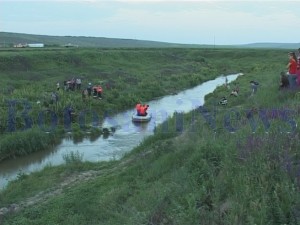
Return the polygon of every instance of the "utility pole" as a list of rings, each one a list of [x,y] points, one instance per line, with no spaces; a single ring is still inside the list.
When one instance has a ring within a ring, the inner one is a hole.
[[[214,50],[215,48],[215,34],[214,36]]]

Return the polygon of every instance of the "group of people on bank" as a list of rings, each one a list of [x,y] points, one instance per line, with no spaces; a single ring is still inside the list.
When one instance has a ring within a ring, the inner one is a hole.
[[[93,86],[91,85],[93,84],[89,83],[87,88],[82,92],[83,94],[82,98],[90,97],[92,94],[94,98],[97,98],[102,99],[102,95],[103,91],[102,86],[98,85]]]
[[[101,85],[92,85],[92,83],[88,83],[87,87],[83,89],[82,88],[82,82],[81,78],[77,78],[73,77],[72,79],[66,80],[63,82],[64,86],[64,91],[73,91],[77,90],[81,91],[82,97],[83,101],[84,100],[89,97],[93,96],[93,98],[95,98],[102,99],[103,91],[103,89]],[[59,91],[60,89],[60,83],[58,82],[57,81],[56,88],[57,86],[56,90]]]
[[[64,86],[64,90],[66,91],[70,91],[81,90],[81,85],[82,83],[81,78],[77,78],[73,77],[72,79],[68,80],[64,80],[63,84]],[[59,90],[60,86],[58,81],[57,86],[57,90]]]
[[[289,71],[285,74],[284,72],[281,72],[280,76],[281,74],[280,88],[290,88],[294,89],[295,88],[300,87],[300,48],[298,49],[298,53],[297,57],[295,52],[289,52],[288,57],[289,57],[289,61],[287,65],[287,70]]]
[[[300,49],[299,47],[297,57],[295,52],[290,52],[288,53],[289,61],[286,67],[287,71],[288,72],[283,72],[283,70],[280,74],[280,80],[279,89],[283,89],[287,88],[292,89],[300,88]],[[251,89],[251,96],[253,96],[256,92],[258,88],[259,84],[257,81],[250,81]],[[239,88],[235,89],[237,88],[233,89],[230,95],[230,96],[234,96],[237,97],[239,93]],[[226,97],[224,96],[219,102],[219,104],[223,105],[227,105],[228,101]],[[227,77],[225,79],[225,86],[229,88]]]
[[[250,83],[251,91],[250,97],[254,96],[254,93],[255,95],[259,86],[259,82],[255,81],[256,80],[252,80],[248,83]],[[240,89],[238,85],[235,85],[233,89],[232,88],[231,92],[229,96],[231,96],[238,97],[239,95]],[[227,97],[225,96],[223,96],[218,103],[218,104],[223,105],[227,105],[228,101]],[[225,78],[225,82],[224,86],[228,89],[231,89],[229,83],[228,85],[228,80],[226,76]]]

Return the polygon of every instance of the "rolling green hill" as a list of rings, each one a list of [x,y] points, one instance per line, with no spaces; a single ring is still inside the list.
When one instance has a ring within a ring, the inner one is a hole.
[[[72,36],[54,36],[42,35],[24,34],[18,33],[0,32],[0,47],[11,47],[16,44],[43,43],[47,46],[67,46],[70,44],[74,46],[85,47],[91,47],[114,48],[139,48],[143,47],[148,48],[183,47],[196,47],[196,45],[188,45],[172,43],[161,42],[140,40],[111,38],[99,37]]]
[[[252,43],[240,45],[221,45],[189,44],[172,43],[152,41],[145,40],[127,39],[112,38],[98,37],[76,36],[56,36],[42,35],[28,34],[5,32],[0,32],[0,47],[11,47],[17,44],[44,43],[46,47],[59,47],[63,46],[68,47],[72,46],[87,47],[114,48],[211,48],[215,47],[220,48],[262,48],[285,49],[297,49],[300,47],[300,43]]]

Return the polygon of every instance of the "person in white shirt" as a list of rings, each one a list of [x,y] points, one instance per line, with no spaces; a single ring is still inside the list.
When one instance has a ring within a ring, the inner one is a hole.
[[[80,90],[81,88],[81,79],[79,78],[76,79],[76,84],[77,90]]]

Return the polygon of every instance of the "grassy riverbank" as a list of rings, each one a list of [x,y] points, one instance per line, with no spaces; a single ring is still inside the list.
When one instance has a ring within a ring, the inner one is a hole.
[[[224,106],[216,104],[222,96],[227,96],[231,93],[226,87],[220,87],[206,98],[206,114],[197,110],[185,115],[182,127],[175,123],[175,118],[169,119],[167,132],[161,125],[153,135],[119,161],[96,163],[80,163],[80,156],[75,153],[66,157],[66,165],[55,167],[50,166],[39,172],[28,175],[20,174],[19,179],[9,184],[7,188],[0,193],[0,207],[7,207],[8,212],[3,217],[3,224],[169,224],[300,224],[299,177],[299,127],[291,133],[292,121],[299,124],[298,96],[297,91],[278,91],[278,80],[280,71],[284,70],[287,60],[287,52],[277,50],[267,51],[255,50],[196,50],[220,75],[225,67],[241,70],[245,75],[238,78],[230,87],[239,86],[241,94],[237,97],[228,97],[228,105]],[[253,79],[259,81],[260,85],[257,93],[250,97],[250,86],[248,82]],[[283,109],[292,110],[287,117],[282,114]],[[195,50],[183,50],[187,53],[191,54]]]
[[[0,104],[0,133],[5,134],[9,130],[11,138],[21,140],[15,144],[13,151],[7,141],[6,135],[0,137],[0,159],[15,157],[33,152],[38,149],[31,149],[23,150],[24,146],[32,146],[26,136],[21,132],[29,127],[46,131],[52,130],[59,134],[71,130],[76,138],[85,135],[80,128],[78,118],[81,112],[88,110],[95,112],[98,116],[96,120],[100,122],[105,116],[114,114],[123,110],[133,108],[138,101],[146,102],[152,99],[176,92],[199,84],[204,81],[215,77],[221,73],[236,73],[239,67],[236,63],[232,65],[223,65],[223,61],[209,51],[178,49],[114,49],[110,50],[104,49],[49,49],[31,49],[4,51],[0,52],[1,82],[0,87],[1,93]],[[74,77],[82,79],[84,89],[90,81],[94,85],[99,84],[104,87],[103,100],[89,99],[84,102],[80,91],[63,92],[63,81]],[[66,106],[72,106],[77,116],[74,120],[76,122],[70,127],[65,125],[65,111]],[[56,82],[60,82],[59,99],[58,104],[51,104],[50,97],[52,91],[56,91]],[[43,142],[47,143],[47,147],[55,143],[39,134],[36,138]],[[91,113],[86,113],[86,125],[95,121]],[[41,146],[40,150],[45,149]]]

